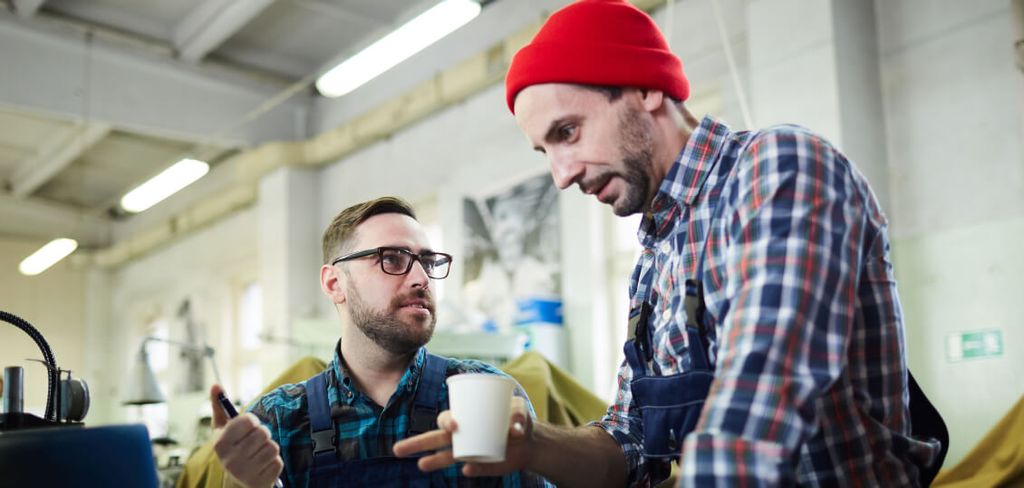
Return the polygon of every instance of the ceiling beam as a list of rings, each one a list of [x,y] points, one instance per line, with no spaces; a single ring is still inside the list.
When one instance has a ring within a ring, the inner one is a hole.
[[[361,24],[370,24],[376,27],[382,26],[392,22],[392,19],[377,17],[372,17],[355,11],[342,5],[324,2],[319,0],[292,0],[296,5],[303,7],[319,15],[330,17],[337,20]]]
[[[265,101],[276,96],[284,87],[217,67],[197,66],[174,59],[168,55],[153,54],[63,26],[56,27],[41,21],[22,21],[11,14],[0,11],[0,63],[5,75],[0,77],[0,105],[68,120],[88,119],[106,122],[117,129],[210,145],[251,147],[267,141],[292,139],[305,136],[303,123],[309,100],[309,95],[299,94],[275,106],[264,109]]]
[[[27,18],[34,16],[45,1],[46,0],[13,0],[13,5],[15,13],[20,17]]]
[[[513,2],[498,2],[486,15],[492,17],[493,23],[477,27],[492,36],[481,43],[472,44],[478,50],[468,58],[442,69],[429,79],[346,121],[339,126],[325,129],[315,137],[303,140],[273,142],[238,154],[221,163],[200,183],[169,198],[163,204],[168,213],[146,212],[111,227],[117,238],[113,245],[94,254],[94,263],[104,267],[116,267],[144,255],[215,222],[257,201],[256,187],[263,176],[283,166],[315,167],[336,162],[423,119],[462,102],[501,81],[513,54],[536,34],[544,19],[534,13],[529,20],[517,19],[511,32],[494,28],[509,20],[521,5]],[[648,11],[662,5],[665,0],[635,0],[634,4]],[[465,44],[465,39],[449,38],[444,41],[447,49],[452,43]],[[557,0],[534,0],[557,7]]]
[[[31,197],[19,199],[6,195],[0,195],[0,234],[44,240],[48,240],[58,237],[68,237],[77,240],[81,246],[88,248],[101,248],[110,245],[112,233],[112,220],[75,209],[69,206],[54,203]]]
[[[91,147],[110,133],[111,125],[93,122],[74,126],[68,130],[55,136],[44,142],[41,148],[35,154],[19,164],[10,180],[10,192],[16,198],[23,198],[30,195],[37,189],[53,178]]]
[[[75,23],[99,29],[105,29],[101,26],[131,26],[131,32],[146,33],[147,39],[143,42],[157,43],[170,37],[170,28],[164,20],[145,14],[145,9],[126,9],[120,2],[106,1],[57,0],[50,4],[49,15],[36,17],[56,21]],[[131,36],[127,31],[115,31],[120,35]]]
[[[194,63],[202,59],[210,52],[214,50],[266,9],[274,0],[211,0],[202,3],[174,28],[173,41],[181,59]]]

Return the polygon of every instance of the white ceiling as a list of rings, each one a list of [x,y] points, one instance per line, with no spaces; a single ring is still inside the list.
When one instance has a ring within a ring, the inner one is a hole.
[[[215,166],[227,157],[266,142],[307,138],[307,119],[317,97],[309,84],[319,73],[436,2],[431,0],[4,0],[0,10],[0,236],[45,240],[61,235],[77,238],[86,249],[112,245],[112,224],[136,218],[117,211],[117,200],[128,190],[184,156],[199,157]],[[295,94],[266,103],[290,88]]]

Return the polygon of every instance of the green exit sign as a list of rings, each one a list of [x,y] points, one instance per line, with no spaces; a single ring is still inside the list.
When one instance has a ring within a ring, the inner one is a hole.
[[[946,347],[947,359],[952,362],[971,359],[1003,356],[1003,343],[1001,329],[988,330],[957,333],[947,336]]]

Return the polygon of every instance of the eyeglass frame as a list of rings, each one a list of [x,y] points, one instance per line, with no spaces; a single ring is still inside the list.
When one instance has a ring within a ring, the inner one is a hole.
[[[449,276],[453,259],[452,255],[443,252],[429,251],[419,254],[403,248],[390,246],[380,246],[380,247],[354,252],[334,259],[330,264],[333,266],[339,263],[373,255],[377,255],[382,272],[392,276],[403,276],[408,274],[412,270],[413,264],[417,262],[423,267],[424,271],[428,278],[436,280],[442,280]],[[405,271],[401,273],[391,273],[384,268],[383,255],[383,251],[396,251],[403,254],[409,255],[411,258]],[[445,276],[437,277],[430,276],[422,260],[425,255],[445,256],[448,260]]]

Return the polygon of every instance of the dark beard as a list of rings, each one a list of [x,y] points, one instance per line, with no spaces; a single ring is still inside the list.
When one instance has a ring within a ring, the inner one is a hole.
[[[639,111],[632,109],[627,109],[619,118],[619,132],[622,138],[620,146],[625,172],[619,176],[624,180],[625,187],[619,203],[613,205],[613,212],[619,216],[626,216],[642,212],[652,199],[656,189],[651,186],[650,172],[653,166],[653,153],[650,127],[644,124]]]
[[[430,321],[426,328],[421,329],[417,326],[406,323],[396,317],[396,312],[387,313],[374,310],[368,307],[353,287],[349,295],[350,310],[353,322],[360,331],[377,345],[390,352],[399,355],[410,355],[429,342],[435,327],[436,321],[434,306],[429,305]],[[419,289],[410,294],[394,297],[388,309],[397,311],[403,302],[411,298],[418,298],[430,300],[428,291],[424,289]]]

